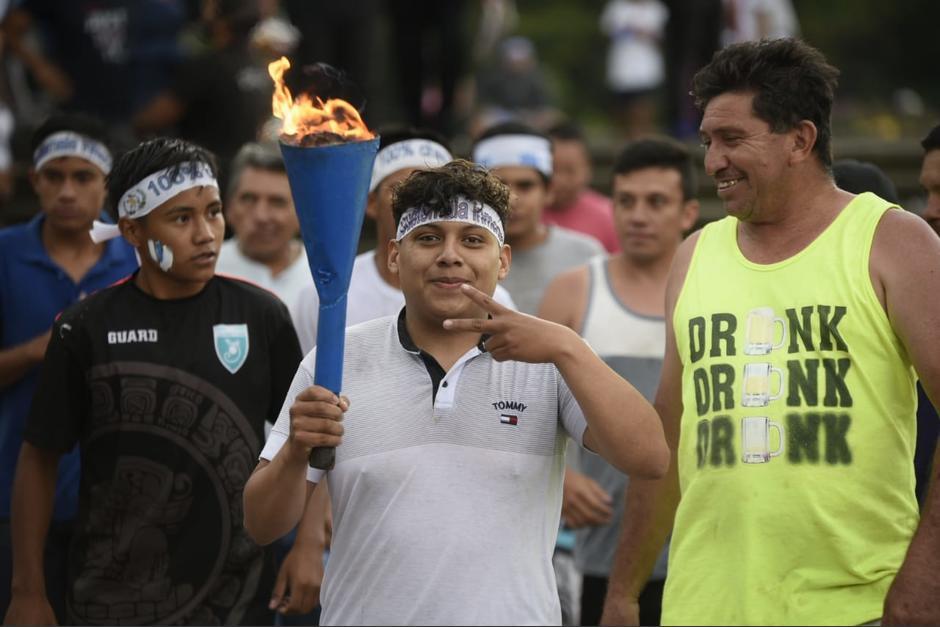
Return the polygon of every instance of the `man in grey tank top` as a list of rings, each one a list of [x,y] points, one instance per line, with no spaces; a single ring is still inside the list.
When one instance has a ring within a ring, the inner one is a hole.
[[[694,197],[696,182],[692,157],[684,146],[669,139],[651,138],[627,144],[615,163],[612,185],[615,223],[623,252],[607,257],[601,256],[556,278],[549,287],[538,315],[577,330],[606,363],[651,400],[657,388],[665,346],[664,295],[668,270],[677,247],[698,216],[698,202]],[[574,559],[584,574],[581,603],[581,625],[596,625],[600,621],[609,575],[618,540],[629,477],[594,454],[579,452],[577,471],[569,465],[564,483],[563,516],[568,526],[578,529]],[[639,598],[641,625],[658,625],[663,585],[666,575],[667,546],[660,555],[650,581]]]

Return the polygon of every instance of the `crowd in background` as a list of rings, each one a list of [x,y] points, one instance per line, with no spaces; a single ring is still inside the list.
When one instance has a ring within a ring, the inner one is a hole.
[[[162,134],[180,136],[211,148],[226,165],[240,145],[259,136],[270,120],[271,82],[265,66],[276,57],[287,55],[299,69],[288,76],[296,89],[329,89],[362,109],[365,121],[374,126],[401,123],[435,129],[463,147],[485,127],[507,119],[520,119],[543,130],[565,117],[555,89],[531,40],[516,34],[522,17],[513,0],[435,2],[363,0],[342,3],[263,0],[152,0],[82,4],[28,0],[8,3],[3,22],[2,80],[0,90],[0,163],[0,197],[5,201],[0,222],[11,223],[29,215],[20,181],[29,161],[27,147],[30,134],[52,110],[89,112],[107,123],[119,148],[127,149],[139,140]],[[625,0],[608,2],[596,19],[597,44],[608,48],[606,79],[611,124],[617,136],[632,137],[658,129],[686,140],[695,137],[697,122],[686,84],[694,72],[725,42],[799,33],[790,0],[712,0],[694,3]],[[322,62],[345,71],[346,80],[324,82],[309,69]]]
[[[351,1],[336,3],[305,0],[111,0],[94,4],[53,0],[12,1],[2,22],[4,86],[0,94],[0,226],[39,230],[41,213],[56,204],[34,153],[55,130],[41,125],[62,112],[78,113],[100,122],[115,156],[153,137],[178,137],[209,150],[218,158],[218,180],[227,238],[218,255],[217,271],[246,279],[274,293],[284,303],[298,337],[283,354],[307,353],[315,346],[317,301],[284,167],[276,146],[278,124],[271,114],[272,83],[266,65],[283,55],[294,62],[287,81],[293,90],[346,98],[381,135],[382,147],[427,145],[441,151],[438,166],[460,156],[491,168],[514,194],[505,236],[513,248],[512,271],[494,296],[504,306],[566,325],[586,337],[602,357],[650,399],[654,394],[663,356],[665,276],[684,234],[700,223],[697,181],[687,140],[697,139],[701,114],[688,94],[691,78],[718,50],[733,43],[799,35],[799,21],[789,0],[714,0],[683,3],[654,0],[609,0],[597,18],[597,41],[608,48],[606,79],[610,128],[620,151],[606,190],[596,190],[591,137],[559,107],[533,41],[517,34],[516,25],[525,18],[510,0]],[[564,624],[595,624],[600,620],[628,479],[593,457],[570,454],[554,562]],[[366,227],[350,293],[350,323],[397,313],[403,302],[400,283],[377,258],[395,233],[391,191],[419,166],[406,160],[375,173],[369,191]],[[0,307],[3,350],[30,344],[28,366],[0,384],[0,401],[24,415],[53,320],[15,321]],[[132,251],[109,244],[108,265],[97,258],[64,274],[47,263],[64,283],[45,315],[115,281],[135,268]],[[832,167],[838,187],[854,193],[872,192],[892,203],[900,202],[894,183],[874,164],[839,159]],[[917,458],[919,497],[923,499],[936,440],[936,416],[921,388]],[[547,139],[549,164],[504,162],[500,137]],[[668,544],[640,601],[644,624],[658,624]],[[624,216],[624,204],[644,198],[676,208],[671,221]],[[14,299],[40,298],[28,277],[2,276],[2,308]],[[925,163],[921,181],[928,194],[926,220],[939,210],[936,174]],[[608,337],[613,324],[625,325],[650,342],[619,344]],[[270,607],[307,612],[315,604],[284,599],[281,578]],[[277,545],[277,564],[266,576],[289,563],[297,530]],[[104,177],[96,196],[87,197],[93,217],[104,219]],[[4,480],[10,484],[18,451],[4,444]],[[376,76],[375,56],[389,56],[395,78]],[[669,244],[657,247],[635,234],[636,223]],[[935,130],[922,144],[929,160],[940,144]],[[70,530],[53,525],[51,537],[63,534],[57,549],[65,553]],[[378,50],[373,32],[387,28],[389,50]],[[0,512],[5,534],[9,534],[9,503]],[[471,11],[478,19],[472,34],[463,26]],[[67,129],[97,137],[98,127]],[[624,291],[641,295],[624,307]],[[640,267],[655,288],[636,278]]]

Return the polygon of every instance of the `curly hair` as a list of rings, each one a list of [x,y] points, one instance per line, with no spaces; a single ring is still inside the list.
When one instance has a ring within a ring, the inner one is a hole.
[[[709,63],[693,77],[692,92],[697,107],[703,111],[711,99],[728,92],[754,92],[752,106],[755,115],[769,124],[773,132],[782,133],[793,129],[802,120],[810,120],[817,128],[817,138],[813,149],[824,166],[829,169],[832,163],[831,134],[831,112],[839,71],[829,63],[820,51],[800,40],[791,37],[769,40],[753,41],[731,45],[717,52]]]
[[[413,207],[427,207],[432,208],[449,206],[458,195],[487,204],[494,209],[505,225],[510,212],[509,201],[509,188],[496,177],[480,165],[462,159],[458,159],[437,168],[415,171],[395,189],[392,204],[393,213],[397,225],[404,212]]]

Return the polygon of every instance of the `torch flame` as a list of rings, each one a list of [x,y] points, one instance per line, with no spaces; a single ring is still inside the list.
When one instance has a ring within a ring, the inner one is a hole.
[[[283,75],[290,66],[289,60],[284,56],[268,65],[268,71],[275,84],[272,100],[273,115],[282,120],[282,138],[295,143],[312,134],[330,133],[338,136],[343,140],[366,140],[374,138],[374,134],[368,130],[355,107],[341,99],[329,99],[325,102],[317,96],[315,104],[307,94],[300,94],[295,101],[283,80]]]

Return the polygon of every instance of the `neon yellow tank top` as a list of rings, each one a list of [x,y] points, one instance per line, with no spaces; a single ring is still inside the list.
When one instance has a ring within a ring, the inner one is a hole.
[[[731,217],[706,226],[699,238],[674,312],[674,327],[683,369],[683,406],[678,457],[681,498],[675,521],[663,608],[663,624],[858,624],[881,617],[883,602],[919,521],[913,466],[916,398],[914,370],[874,291],[869,274],[869,256],[876,226],[890,204],[870,193],[857,196],[816,240],[792,258],[766,266],[749,262],[737,246],[737,220]]]

